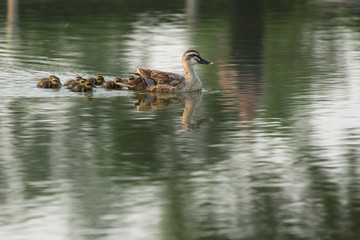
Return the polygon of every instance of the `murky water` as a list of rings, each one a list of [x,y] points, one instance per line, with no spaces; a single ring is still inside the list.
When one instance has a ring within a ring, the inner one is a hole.
[[[167,239],[360,239],[360,209],[360,4],[356,1],[275,1],[198,1],[194,0],[178,1],[63,1],[22,1],[17,8],[7,11],[6,2],[1,0],[0,5],[0,212],[0,239],[12,240],[123,239],[134,240]],[[127,91],[108,91],[98,87],[92,94],[74,93],[66,89],[54,90],[35,88],[39,78],[55,73],[62,81],[78,75],[85,77],[101,74],[110,80],[117,76],[125,77],[139,66],[182,73],[181,55],[187,49],[197,49],[204,58],[215,63],[211,66],[198,66],[196,70],[205,88],[202,93],[178,94],[151,94]]]

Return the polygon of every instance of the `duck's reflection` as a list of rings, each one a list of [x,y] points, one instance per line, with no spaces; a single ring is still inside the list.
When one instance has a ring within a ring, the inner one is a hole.
[[[210,118],[202,118],[195,113],[200,104],[202,99],[203,93],[200,91],[194,91],[196,92],[180,93],[165,93],[161,92],[141,93],[137,93],[135,96],[136,100],[135,105],[138,111],[148,111],[161,110],[169,107],[173,107],[178,106],[185,103],[184,111],[183,111],[181,119],[182,128],[186,130],[194,130],[199,129],[201,124],[212,119]]]

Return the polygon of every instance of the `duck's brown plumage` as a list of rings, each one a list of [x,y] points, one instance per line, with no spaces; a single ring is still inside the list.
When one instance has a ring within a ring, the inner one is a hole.
[[[182,61],[186,78],[178,74],[174,73],[148,69],[144,68],[137,68],[137,73],[140,77],[140,79],[128,84],[124,83],[121,85],[126,86],[130,89],[143,90],[153,92],[180,92],[197,91],[202,89],[202,84],[200,79],[196,74],[194,69],[194,65],[198,63],[211,65],[213,63],[207,61],[200,57],[200,54],[195,50],[188,50],[183,54]]]
[[[165,72],[161,71],[148,69],[144,68],[137,68],[137,73],[143,78],[147,79],[151,79],[155,81],[156,85],[161,84],[171,85],[174,86],[178,85],[181,81],[185,81],[186,80],[185,77],[182,76],[178,74],[169,72]]]

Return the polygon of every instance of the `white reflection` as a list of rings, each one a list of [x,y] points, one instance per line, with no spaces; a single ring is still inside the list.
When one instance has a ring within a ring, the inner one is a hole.
[[[314,36],[316,45],[314,49],[321,49],[315,52],[320,65],[331,67],[331,71],[325,73],[323,79],[319,79],[313,87],[315,89],[311,106],[310,123],[314,130],[313,135],[313,144],[323,148],[322,156],[333,160],[340,159],[346,153],[347,149],[343,147],[350,133],[360,128],[360,112],[359,108],[360,104],[360,86],[359,82],[360,74],[360,63],[359,65],[360,54],[358,50],[360,46],[358,39],[358,33],[344,28],[334,28],[316,33]],[[335,62],[329,61],[328,57],[330,54],[334,56]],[[352,144],[360,144],[360,140],[351,139]],[[324,37],[331,37],[329,41],[323,41]]]
[[[129,65],[129,71],[134,71],[138,65],[142,67],[175,72],[183,72],[183,69],[181,60],[182,54],[188,49],[188,34],[184,26],[184,16],[180,14],[161,15],[162,18],[169,18],[169,21],[164,21],[150,13],[138,14],[138,20],[132,23],[134,31],[127,37],[131,38],[125,42],[126,47],[125,57],[128,61]]]

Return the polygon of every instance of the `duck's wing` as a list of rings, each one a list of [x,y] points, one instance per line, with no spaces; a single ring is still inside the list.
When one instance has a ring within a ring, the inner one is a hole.
[[[148,69],[142,68],[137,68],[137,73],[144,79],[151,79],[155,81],[155,85],[160,84],[170,85],[175,86],[179,84],[184,81],[185,81],[185,78],[182,76],[178,74],[169,72],[165,72],[161,71]]]

